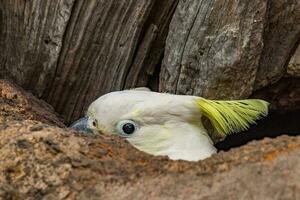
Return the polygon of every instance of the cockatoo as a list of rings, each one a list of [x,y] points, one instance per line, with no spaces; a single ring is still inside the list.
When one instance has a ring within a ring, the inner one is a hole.
[[[218,134],[225,136],[229,134],[245,130],[258,119],[267,115],[268,111],[268,102],[254,99],[225,101],[217,100],[209,100],[202,97],[153,92],[145,88],[138,88],[138,89],[119,91],[106,94],[97,99],[89,106],[86,117],[73,124],[72,128],[83,130],[91,130],[98,133],[110,135],[118,135],[125,138],[128,142],[141,151],[157,156],[167,156],[173,160],[199,161],[209,157],[217,152],[213,142],[202,122],[204,117],[208,119]]]

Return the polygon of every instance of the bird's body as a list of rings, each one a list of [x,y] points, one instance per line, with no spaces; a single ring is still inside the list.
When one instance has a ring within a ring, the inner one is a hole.
[[[152,92],[143,89],[113,92],[102,96],[92,103],[89,108],[87,113],[88,117],[88,127],[96,131],[106,134],[116,134],[124,137],[135,147],[140,150],[153,155],[167,156],[175,160],[179,159],[193,161],[204,159],[215,153],[216,149],[202,122],[203,116],[207,117],[215,128],[223,135],[245,129],[252,123],[262,115],[266,115],[267,111],[267,103],[261,100],[225,101],[215,101],[207,100],[201,97]]]

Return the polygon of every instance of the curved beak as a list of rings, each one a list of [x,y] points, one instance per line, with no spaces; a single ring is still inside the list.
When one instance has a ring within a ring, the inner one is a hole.
[[[75,130],[84,132],[89,133],[93,133],[93,132],[88,126],[88,117],[85,117],[81,118],[70,125],[70,128],[75,129]]]

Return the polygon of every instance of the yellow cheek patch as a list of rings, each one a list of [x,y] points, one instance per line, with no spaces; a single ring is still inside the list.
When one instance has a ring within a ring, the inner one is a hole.
[[[97,128],[99,131],[99,132],[103,134],[104,132],[105,134],[105,128],[102,126],[98,125]]]
[[[142,110],[140,109],[136,109],[130,114],[136,116],[137,116],[141,114],[142,112]]]

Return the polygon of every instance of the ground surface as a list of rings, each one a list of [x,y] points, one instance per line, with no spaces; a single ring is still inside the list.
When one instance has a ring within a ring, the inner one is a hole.
[[[0,111],[0,198],[5,199],[221,199],[300,199],[300,137],[294,137],[282,136],[275,139],[266,139],[259,141],[254,141],[244,146],[220,153],[200,162],[171,161],[166,158],[150,156],[136,150],[127,143],[118,138],[98,136],[88,136],[80,134],[65,128],[59,128],[53,125],[63,126],[50,107],[18,88],[6,82],[1,82]]]

